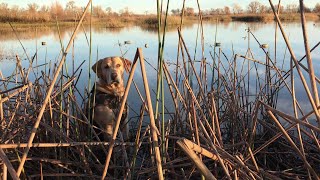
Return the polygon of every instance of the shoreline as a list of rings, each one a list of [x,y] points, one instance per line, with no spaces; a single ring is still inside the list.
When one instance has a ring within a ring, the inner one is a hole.
[[[107,28],[121,28],[126,27],[130,25],[143,26],[157,26],[158,22],[156,16],[152,15],[144,16],[146,15],[134,15],[130,16],[110,16],[103,18],[93,18],[92,25],[99,25],[103,26]],[[225,22],[231,22],[235,21],[240,22],[269,22],[274,21],[274,16],[270,13],[266,14],[241,14],[219,15],[209,15],[203,16],[203,22],[210,22],[214,21]],[[30,22],[16,21],[10,24],[19,28],[42,27],[50,27],[55,26],[58,24],[52,21],[40,22]],[[284,22],[300,22],[300,13],[296,13],[292,14],[280,14],[280,20]],[[167,25],[180,25],[180,16],[168,16]],[[306,20],[315,22],[320,21],[320,14],[314,13],[306,13]],[[198,16],[185,16],[182,23],[187,24],[194,23],[198,21]],[[58,21],[59,26],[71,26],[75,25],[78,21],[67,21]],[[3,20],[0,24],[0,28],[10,28],[9,21],[5,22]],[[88,20],[82,24],[86,25],[90,24]]]

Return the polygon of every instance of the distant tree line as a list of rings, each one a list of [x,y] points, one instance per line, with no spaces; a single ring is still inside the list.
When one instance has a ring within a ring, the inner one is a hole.
[[[57,1],[49,5],[44,5],[40,7],[37,3],[32,3],[28,4],[26,8],[21,8],[15,5],[16,6],[9,7],[7,3],[0,3],[0,21],[3,22],[9,21],[20,22],[45,22],[58,20],[67,21],[77,20],[82,13],[85,7],[79,7],[75,5],[75,1],[72,0],[67,2],[66,6],[64,7]],[[109,16],[128,16],[134,13],[130,12],[128,7],[123,9],[118,12],[113,12],[111,7],[104,8],[98,5],[99,6],[93,6],[92,16],[96,18],[103,18]],[[89,12],[88,18],[91,14]]]
[[[252,1],[247,5],[245,9],[239,4],[238,3],[234,3],[231,7],[227,6],[226,6],[222,8],[213,8],[209,10],[206,10],[202,11],[203,16],[204,15],[220,15],[227,14],[225,15],[232,14],[256,14],[271,13],[272,11],[271,7],[267,6],[263,4],[258,1]],[[279,6],[280,13],[296,13],[300,12],[300,6],[297,4],[289,4],[285,6],[281,5]],[[307,13],[320,13],[320,3],[317,3],[314,8],[306,7],[305,5],[304,10]],[[197,14],[193,8],[188,7],[184,9],[184,13],[186,16],[190,16],[197,15]],[[171,11],[172,15],[179,15],[182,13],[180,9],[172,9]],[[278,5],[275,5],[275,8],[278,9]]]
[[[18,6],[13,6],[9,7],[7,3],[0,3],[0,22],[4,22],[8,21],[15,22],[45,22],[58,20],[67,21],[77,20],[82,13],[84,9],[83,7],[79,7],[75,5],[75,0],[69,0],[64,8],[59,2],[55,2],[50,5],[46,5],[40,6],[36,3],[32,3],[28,4],[26,8],[21,8]],[[246,13],[255,14],[270,13],[272,12],[270,7],[263,4],[258,1],[251,1],[244,9],[239,3],[235,3],[231,6],[226,6],[222,8],[214,8],[200,12],[204,15],[237,14],[241,14]],[[134,13],[130,11],[128,7],[126,7],[118,12],[114,12],[111,7],[104,8],[98,5],[99,6],[93,6],[93,11],[91,15],[90,12],[88,18],[90,15],[95,18],[102,18],[116,16],[130,16]],[[300,11],[298,4],[289,4],[284,7],[282,4],[279,8],[281,13],[296,13]],[[194,16],[198,14],[198,10],[191,7],[186,7],[184,10],[184,16]],[[305,12],[309,12],[320,13],[320,3],[317,3],[314,8],[305,7]],[[179,15],[182,13],[181,9],[172,9],[171,12],[172,15]],[[144,15],[149,15],[147,10]],[[275,6],[278,8],[278,5]]]

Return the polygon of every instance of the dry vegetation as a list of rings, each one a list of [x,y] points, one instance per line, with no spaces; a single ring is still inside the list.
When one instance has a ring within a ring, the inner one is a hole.
[[[231,18],[234,21],[239,21],[252,22],[256,21],[257,22],[263,22],[274,21],[274,15],[269,13],[267,15],[267,13],[265,14],[246,14],[232,15]],[[282,14],[278,17],[283,21],[299,21],[300,19],[300,14],[298,13],[295,13],[291,14]],[[319,20],[319,15],[318,15],[314,13],[306,13],[305,16],[308,21],[315,21]]]
[[[53,24],[58,20],[60,22],[74,22],[79,20],[79,16],[83,13],[83,8],[76,6],[74,1],[70,0],[64,8],[60,3],[56,2],[49,5],[40,7],[38,4],[34,3],[28,4],[27,8],[22,8],[15,6],[10,7],[5,3],[0,3],[0,22],[4,23],[7,22],[22,24],[38,23]],[[236,3],[230,7],[226,6],[222,8],[213,8],[201,11],[204,18],[203,20],[215,20],[217,19],[221,21],[267,21],[274,20],[272,14],[271,8],[257,1],[253,1],[247,5],[246,9]],[[125,26],[126,24],[145,25],[157,25],[157,16],[152,14],[136,15],[127,7],[117,12],[112,11],[111,7],[104,8],[100,6],[93,6],[92,14],[89,11],[84,23],[88,23],[88,19],[92,16],[92,21],[96,24],[102,24],[107,27],[116,28]],[[299,20],[299,7],[295,4],[290,4],[285,7],[280,5],[281,19],[287,21],[295,21]],[[307,20],[319,20],[320,6],[320,2],[313,8],[305,7],[306,16]],[[168,19],[168,25],[176,25],[180,23],[178,17],[182,13],[181,9],[172,9],[170,16]],[[198,14],[192,7],[186,7],[183,12],[185,19],[193,22],[197,20]]]
[[[286,58],[292,61],[289,69],[282,69],[280,64],[275,64],[276,59],[269,56],[265,49],[260,49],[266,56],[256,60],[249,46],[246,55],[233,53],[229,58],[216,43],[210,57],[193,60],[191,51],[179,27],[178,32],[179,37],[177,59],[165,63],[160,52],[158,58],[158,84],[167,84],[173,104],[173,109],[157,108],[152,107],[143,53],[141,49],[137,49],[129,76],[125,94],[121,102],[122,106],[126,100],[130,86],[136,85],[132,79],[133,75],[142,75],[143,87],[137,87],[135,91],[142,92],[136,100],[141,102],[141,110],[131,121],[132,138],[130,142],[124,142],[118,130],[123,108],[120,108],[114,135],[110,142],[101,141],[98,134],[99,130],[84,116],[83,107],[87,99],[89,90],[84,93],[79,91],[78,79],[81,78],[81,67],[74,67],[68,72],[63,66],[74,39],[83,19],[81,18],[72,37],[60,57],[59,61],[51,65],[42,63],[43,70],[39,70],[33,63],[34,57],[30,57],[28,67],[22,67],[20,59],[16,57],[16,67],[10,76],[4,77],[0,71],[0,115],[1,119],[0,150],[2,177],[10,176],[14,179],[25,178],[65,177],[83,179],[89,178],[130,179],[159,179],[168,178],[199,179],[203,176],[208,179],[319,179],[320,169],[320,148],[319,144],[320,128],[320,119],[317,87],[319,80],[314,74],[311,58],[309,53],[318,47],[319,43],[310,50],[305,39],[306,56],[298,60],[291,48],[290,43],[286,42],[291,54]],[[294,80],[302,82],[312,108],[304,112],[296,98]],[[287,114],[277,109],[277,100],[281,90],[289,93],[291,98],[293,114]],[[203,26],[200,21],[198,42],[204,49],[204,40],[201,34]],[[255,34],[248,29],[248,35],[257,43],[261,45]],[[281,20],[277,19],[283,38],[287,37],[282,28]],[[305,74],[310,76],[311,91],[306,83]],[[158,107],[165,105],[164,98],[157,93],[161,102]],[[164,36],[166,31],[158,29],[159,37]],[[307,68],[300,61],[308,61]],[[32,74],[36,77],[34,81],[29,80]],[[294,71],[298,72],[299,80],[293,77],[297,75]],[[254,78],[248,74],[258,74]],[[306,23],[301,20],[301,27]],[[263,74],[257,73],[262,68]],[[313,119],[317,125],[310,123]],[[159,44],[165,43],[159,39]],[[162,52],[163,45],[158,51]]]

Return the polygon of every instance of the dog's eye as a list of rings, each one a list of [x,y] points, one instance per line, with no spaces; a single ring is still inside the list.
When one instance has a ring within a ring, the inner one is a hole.
[[[108,69],[110,67],[107,65],[106,64],[105,69]]]
[[[117,64],[116,67],[118,68],[122,65],[119,64]]]

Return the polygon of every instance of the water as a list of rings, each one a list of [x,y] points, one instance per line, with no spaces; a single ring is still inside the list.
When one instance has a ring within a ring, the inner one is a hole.
[[[93,27],[92,36],[92,56],[93,62],[99,59],[109,56],[121,56],[122,53],[128,59],[133,60],[137,47],[142,47],[144,55],[147,61],[155,67],[157,66],[158,40],[157,30],[138,27],[128,27],[120,29],[109,29],[101,27]],[[240,55],[245,55],[249,46],[252,51],[255,59],[265,62],[265,55],[255,40],[251,36],[249,43],[246,29],[249,27],[253,33],[262,44],[269,44],[270,57],[274,60],[274,39],[275,23],[253,23],[231,22],[218,24],[217,42],[221,42],[221,49],[230,60],[232,58],[233,52]],[[56,28],[31,28],[27,30],[18,31],[18,36],[30,59],[38,52],[37,56],[34,61],[33,66],[47,62],[55,63],[60,59],[59,54],[61,46],[58,32]],[[23,67],[28,68],[29,62],[23,49],[14,33],[10,31],[0,31],[0,59],[0,69],[4,76],[9,76],[15,70],[15,55],[17,54],[22,60]],[[90,36],[88,27],[84,27],[78,34],[75,40],[74,47],[74,51],[75,69],[85,60],[82,70],[83,71],[78,85],[85,87],[88,83],[89,61],[89,48],[88,41]],[[285,23],[284,27],[296,56],[299,60],[305,54],[303,41],[302,30],[300,23]],[[190,53],[192,59],[201,60],[202,56],[201,45],[199,39],[196,47],[198,24],[184,26],[182,34]],[[168,62],[176,62],[177,53],[178,33],[176,27],[170,27],[167,31],[165,42],[164,59]],[[209,54],[213,52],[216,24],[205,23],[203,27],[204,31],[204,56],[211,65],[213,60]],[[284,70],[288,70],[290,66],[290,56],[279,30],[278,34],[277,53],[277,66],[281,67],[283,62]],[[310,48],[320,41],[320,23],[308,22],[307,26],[309,37]],[[298,100],[307,112],[311,110],[309,104],[306,99],[306,95],[298,77],[296,74],[296,91]],[[279,99],[279,109],[291,113],[287,107],[291,106],[291,99],[287,90],[283,90],[280,94]],[[66,47],[73,31],[72,27],[60,27],[63,47]],[[146,66],[150,88],[156,90],[156,73],[150,65]],[[136,91],[132,89],[128,100],[129,104],[133,105],[135,111],[139,111],[139,106],[134,105],[141,104]],[[317,48],[312,54],[315,70],[319,78],[320,62],[320,52]],[[71,47],[66,62],[69,72],[73,70]],[[136,70],[135,81],[143,92],[140,70]],[[166,96],[168,109],[173,111],[169,92],[166,90]],[[264,67],[258,65],[259,74],[263,75],[264,71]],[[126,40],[131,40],[132,44],[123,44]],[[208,80],[210,80],[212,74],[208,72]],[[224,66],[228,66],[227,61],[223,61]],[[256,76],[251,74],[253,82]],[[41,42],[46,42],[45,46],[41,45]],[[155,99],[154,92],[152,98]],[[39,67],[40,70],[45,67]],[[30,79],[33,78],[31,73]],[[309,76],[305,76],[307,80]]]

